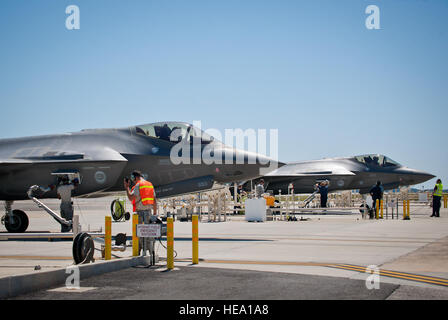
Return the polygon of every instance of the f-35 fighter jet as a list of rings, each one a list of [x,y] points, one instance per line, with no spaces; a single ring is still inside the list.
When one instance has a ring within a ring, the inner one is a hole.
[[[0,140],[0,199],[5,201],[6,214],[2,220],[9,232],[24,232],[28,225],[28,218],[22,210],[12,210],[13,201],[32,198],[29,192],[31,186],[41,186],[44,191],[39,198],[57,198],[56,188],[48,189],[49,185],[56,185],[59,177],[67,176],[78,177],[79,183],[72,196],[107,193],[124,190],[123,181],[134,170],[139,170],[145,178],[153,183],[158,198],[187,193],[211,188],[214,182],[224,183],[251,179],[261,176],[259,168],[276,166],[277,162],[261,155],[228,147],[190,124],[181,122],[163,122],[116,129],[91,129],[73,133],[9,139]],[[179,163],[173,163],[173,156],[178,159],[189,160]],[[224,161],[228,159],[242,159],[242,161]],[[217,157],[223,161],[216,161]]]
[[[358,190],[363,194],[369,192],[371,188],[377,181],[381,181],[382,185],[385,190],[422,183],[434,177],[434,175],[406,167],[383,155],[377,154],[367,154],[358,156],[342,158],[334,158],[293,163],[290,163],[272,171],[263,177],[265,189],[272,190],[274,194],[278,194],[280,189],[282,194],[288,194],[288,187],[293,187],[295,193],[311,193],[315,191],[315,184],[327,180],[330,182],[328,191],[351,190]],[[250,188],[250,184],[246,182],[245,189]]]

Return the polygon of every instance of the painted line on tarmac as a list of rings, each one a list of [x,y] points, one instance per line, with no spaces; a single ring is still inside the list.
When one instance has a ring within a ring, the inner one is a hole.
[[[6,255],[2,255],[1,254],[0,259],[4,259],[23,260],[73,260],[73,257],[57,256],[22,256]]]
[[[426,276],[415,274],[400,272],[396,271],[386,270],[379,269],[379,275],[384,276],[403,279],[407,280],[439,285],[448,287],[448,279],[445,279],[437,277]],[[329,267],[337,268],[342,269],[356,271],[363,273],[365,273],[367,268],[362,266],[348,265],[341,265],[338,264],[334,265],[329,265]]]
[[[360,239],[352,239],[330,238],[290,238],[287,237],[283,238],[274,238],[274,240],[294,240],[315,241],[325,241],[346,242],[352,242],[373,243],[421,243],[426,244],[430,242],[428,241],[423,241],[425,240],[420,241],[410,240],[378,240],[370,239],[372,240]]]
[[[313,266],[326,267],[346,270],[358,272],[362,273],[366,273],[367,267],[354,265],[344,264],[321,263],[305,262],[272,261],[227,260],[212,260],[206,259],[200,261],[205,263],[228,264],[262,265],[294,266]],[[440,285],[441,286],[448,287],[448,279],[441,278],[408,273],[396,271],[388,270],[383,270],[379,268],[379,275],[382,276],[407,280],[424,283]]]
[[[329,265],[330,264],[324,263],[303,262],[299,262],[277,261],[260,261],[238,260],[217,260],[203,259],[205,260],[200,260],[200,262],[209,263],[230,264],[244,264],[263,265],[267,265],[296,266],[321,266],[325,267]]]

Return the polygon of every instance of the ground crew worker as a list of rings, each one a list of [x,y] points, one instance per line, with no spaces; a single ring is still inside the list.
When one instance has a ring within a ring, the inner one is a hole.
[[[434,188],[433,193],[433,211],[431,217],[440,217],[441,200],[443,191],[443,186],[441,180],[442,179],[438,179]]]
[[[381,185],[381,181],[377,181],[376,185],[370,189],[370,194],[372,197],[373,203],[372,205],[373,209],[373,213],[377,212],[376,211],[376,200],[381,200],[383,196],[383,188]],[[373,219],[373,214],[372,215],[371,213],[370,218]]]
[[[255,194],[256,198],[261,198],[264,192],[264,181],[262,178],[257,185],[255,190]]]
[[[318,184],[316,184],[316,187],[319,191],[321,198],[320,196],[320,200],[321,202],[320,207],[325,208],[327,207],[328,191],[329,180],[325,180]]]
[[[73,183],[70,183],[69,178],[66,176],[62,177],[58,187],[57,188],[57,195],[61,202],[60,207],[61,217],[68,221],[73,221],[73,214],[72,191],[78,186],[78,180],[74,179]],[[61,232],[69,232],[71,229],[71,227],[61,224]]]
[[[142,174],[138,171],[133,171],[131,175],[131,179],[134,185],[131,191],[129,188],[130,182],[125,178],[124,184],[127,194],[128,199],[133,202],[135,201],[135,209],[138,215],[139,224],[148,224],[152,221],[156,221],[157,212],[157,208],[156,197],[154,189],[152,183],[143,179]],[[150,240],[149,238],[145,238],[143,244],[143,239],[139,239],[139,252],[142,248],[142,244],[145,251],[149,250]],[[152,215],[150,214],[152,209]]]
[[[244,197],[248,196],[247,195],[247,193],[243,190],[243,186],[241,185],[239,185],[237,189],[237,204],[234,205],[234,214],[239,214],[239,210],[238,212],[237,209],[241,209],[241,203],[245,202],[244,201]]]

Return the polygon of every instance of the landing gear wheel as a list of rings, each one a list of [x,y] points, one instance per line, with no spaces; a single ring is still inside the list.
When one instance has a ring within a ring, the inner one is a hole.
[[[29,225],[29,220],[25,212],[21,210],[14,210],[12,211],[13,215],[13,219],[10,219],[10,215],[6,215],[5,220],[5,226],[9,233],[21,233],[25,232]]]
[[[82,264],[91,262],[89,261],[94,261],[93,254],[94,256],[94,243],[92,237],[87,233],[79,233],[75,238],[73,242],[72,253],[73,251],[73,256],[75,264]]]

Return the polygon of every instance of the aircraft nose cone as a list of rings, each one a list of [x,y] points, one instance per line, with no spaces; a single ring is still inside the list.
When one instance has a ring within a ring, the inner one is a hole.
[[[409,185],[417,184],[425,182],[435,177],[435,176],[429,173],[423,171],[419,171],[414,169],[406,168],[402,174],[402,180],[407,182],[406,183]]]
[[[278,168],[283,164],[273,159],[261,154],[238,149],[227,149],[223,155],[223,164],[220,168],[219,177],[216,178],[226,181],[240,181],[254,179],[262,176]]]
[[[420,180],[418,183],[421,183],[429,180],[435,178],[435,176],[429,173],[423,172],[417,174],[417,179]]]
[[[241,166],[250,167],[254,169],[258,170],[258,176],[262,176],[276,169],[284,164],[276,160],[264,155],[252,152],[241,150],[235,150],[236,158],[236,164]]]

